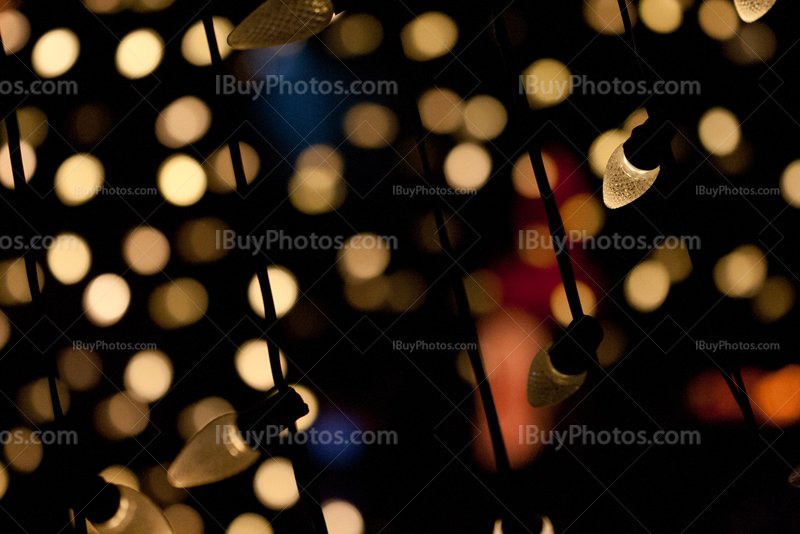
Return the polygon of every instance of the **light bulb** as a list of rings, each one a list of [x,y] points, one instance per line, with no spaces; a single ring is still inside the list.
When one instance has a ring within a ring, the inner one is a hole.
[[[260,456],[260,451],[256,451],[241,437],[237,421],[238,417],[236,413],[229,413],[216,418],[195,434],[180,452],[170,466],[168,473],[169,482],[174,486],[181,488],[188,488],[217,482],[233,476],[245,470],[255,463]]]
[[[307,39],[325,29],[333,19],[334,9],[331,0],[268,0],[247,16],[228,36],[228,44],[234,49],[244,49],[265,48],[284,45]]]
[[[734,4],[739,17],[744,21],[749,23],[758,19],[768,12],[776,2],[776,0],[734,0]]]
[[[180,452],[169,468],[168,479],[171,485],[180,488],[186,488],[209,484],[229,478],[244,471],[255,463],[261,455],[260,451],[253,449],[242,436],[240,429],[252,429],[258,425],[266,426],[267,438],[262,445],[268,446],[267,440],[305,415],[309,413],[309,409],[299,394],[292,387],[269,395],[260,403],[240,417],[235,413],[226,414],[216,418],[195,434]]]
[[[642,196],[655,182],[660,170],[660,166],[652,170],[642,170],[632,165],[626,156],[622,143],[612,154],[606,167],[603,184],[603,199],[606,206],[612,209],[619,208],[628,204]]]
[[[586,371],[576,375],[570,375],[562,373],[553,366],[550,355],[546,350],[541,349],[534,358],[530,368],[527,387],[527,396],[529,404],[534,407],[552,406],[558,404],[576,392],[583,384],[587,375]]]
[[[119,504],[116,512],[109,520],[102,522],[91,522],[100,534],[174,534],[172,527],[160,508],[144,495],[126,486],[113,486],[119,491]]]

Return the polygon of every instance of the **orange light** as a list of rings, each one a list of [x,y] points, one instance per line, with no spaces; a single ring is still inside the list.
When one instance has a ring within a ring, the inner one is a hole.
[[[754,409],[761,411],[769,424],[781,427],[792,425],[800,421],[800,364],[791,364],[762,378],[756,385],[753,392]]]

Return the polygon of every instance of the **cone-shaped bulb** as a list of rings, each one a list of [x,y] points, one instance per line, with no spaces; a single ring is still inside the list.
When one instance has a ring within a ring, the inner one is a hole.
[[[92,523],[100,534],[174,534],[172,527],[160,508],[144,495],[126,486],[116,486],[120,493],[119,506],[115,514],[109,520],[99,523]]]
[[[246,49],[265,48],[284,45],[307,39],[325,29],[331,22],[334,12],[334,8],[331,0],[268,0],[245,18],[228,36],[228,44],[235,49]]]
[[[193,436],[180,452],[169,468],[168,475],[169,482],[175,487],[186,488],[209,484],[229,478],[245,470],[255,463],[260,456],[260,452],[253,449],[240,435],[236,412],[217,417]]]
[[[531,365],[528,379],[527,396],[529,404],[534,407],[540,407],[556,405],[575,393],[583,384],[587,375],[587,371],[577,375],[570,375],[562,373],[553,366],[550,355],[546,350],[542,349],[537,353]]]
[[[624,152],[623,145],[620,145],[613,153],[608,162],[605,172],[603,186],[603,199],[606,206],[613,209],[619,208],[632,202],[640,197],[653,185],[660,171],[660,167],[650,170],[643,170],[636,167],[629,162]]]
[[[734,0],[735,7],[740,18],[744,21],[749,23],[758,19],[768,12],[772,8],[776,1],[777,0]]]

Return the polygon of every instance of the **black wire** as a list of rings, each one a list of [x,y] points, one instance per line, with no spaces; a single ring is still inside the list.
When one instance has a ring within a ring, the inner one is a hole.
[[[529,105],[525,92],[517,90],[519,73],[515,65],[513,49],[502,15],[496,13],[492,7],[492,16],[496,39],[500,49],[501,57],[513,96],[513,101],[520,118],[517,122],[517,127],[521,132],[521,138],[527,139],[524,148],[528,153],[545,209],[562,282],[564,286],[573,321],[579,319],[584,315],[580,299],[562,219],[553,193],[549,183],[541,152],[541,145],[538,132],[533,126],[537,121]]]
[[[296,482],[301,493],[305,492],[307,508],[311,516],[310,521],[313,530],[318,534],[327,534],[327,529],[320,501],[314,490],[312,483],[315,479],[311,470],[306,447],[293,439],[294,445],[290,448],[293,458],[293,463]],[[243,220],[248,212],[247,198],[249,190],[238,139],[234,129],[230,127],[228,144],[236,182],[237,192],[242,200],[242,212],[238,216]],[[270,366],[276,388],[280,392],[288,391],[289,386],[282,372],[280,360],[280,326],[272,336],[263,335],[268,346]],[[262,265],[255,265],[265,311],[265,320],[267,332],[272,325],[278,325],[278,320],[267,269]],[[204,14],[202,19],[213,66],[219,75],[224,74],[224,66],[220,53],[211,14]],[[233,106],[226,106],[221,114],[229,127],[232,123],[234,118]],[[297,433],[296,423],[292,422],[288,427],[290,435]],[[256,256],[248,255],[251,259]]]

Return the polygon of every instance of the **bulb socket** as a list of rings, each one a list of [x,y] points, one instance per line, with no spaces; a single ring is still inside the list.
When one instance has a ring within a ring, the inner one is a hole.
[[[578,375],[588,371],[591,362],[597,359],[597,350],[604,336],[603,329],[595,318],[584,314],[581,318],[572,321],[554,343],[548,352],[553,366],[557,371],[567,375]]]
[[[282,429],[289,426],[301,417],[309,413],[309,408],[298,393],[292,388],[288,388],[284,391],[276,391],[251,409],[241,414],[238,419],[239,428],[244,432],[267,426],[278,426]]]
[[[631,135],[623,146],[625,156],[632,165],[643,170],[652,170],[660,166],[664,152],[677,133],[677,129],[670,120],[651,117],[643,124],[633,129]]]
[[[120,491],[115,485],[107,483],[101,476],[90,476],[73,473],[69,476],[69,485],[65,489],[65,497],[70,508],[76,511],[83,511],[87,519],[93,523],[102,523],[107,521],[115,515],[120,506]]]

